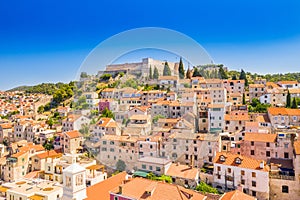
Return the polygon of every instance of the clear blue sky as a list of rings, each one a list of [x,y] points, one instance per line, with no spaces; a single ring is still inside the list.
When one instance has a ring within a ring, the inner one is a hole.
[[[0,3],[0,91],[20,85],[27,85],[45,82],[69,81],[74,78],[80,65],[89,52],[100,42],[113,35],[129,29],[141,27],[163,27],[179,31],[191,37],[201,44],[208,52],[216,63],[223,63],[230,68],[262,73],[291,72],[300,71],[300,13],[300,1],[295,0],[285,1],[254,0],[250,1],[233,0],[207,1],[175,1],[140,0],[116,1],[110,0],[92,1],[42,0],[44,1],[22,0],[2,1]]]

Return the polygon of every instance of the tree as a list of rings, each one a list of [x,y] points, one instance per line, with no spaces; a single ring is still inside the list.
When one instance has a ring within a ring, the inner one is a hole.
[[[291,107],[293,109],[297,109],[298,107],[296,100],[296,98],[294,96]]]
[[[240,75],[239,80],[245,80],[245,86],[248,86],[248,83],[247,76],[244,70],[242,68]]]
[[[154,116],[152,120],[154,124],[155,123],[159,120],[157,119],[164,118],[166,117],[164,116],[159,114],[159,115]]]
[[[223,66],[220,66],[219,69],[219,74],[222,80],[223,79],[228,79],[228,75],[227,74],[223,68]]]
[[[291,96],[289,91],[288,89],[288,93],[286,99],[286,108],[290,108],[291,106]]]
[[[39,108],[38,106],[38,111],[36,111],[40,114],[44,112],[44,106],[42,104]]]
[[[100,117],[114,118],[114,115],[112,111],[111,111],[107,108],[105,108],[102,112]]]
[[[196,77],[202,76],[201,75],[197,67],[194,67],[193,75],[191,76]]]
[[[242,102],[244,106],[246,104],[245,93],[243,93]]]
[[[190,68],[188,68],[186,74],[186,79],[191,79],[192,76]]]
[[[232,80],[237,80],[237,77],[235,73],[232,77]]]
[[[212,187],[205,183],[206,182],[201,181],[199,185],[197,185],[196,190],[199,191],[206,193],[209,193],[218,194],[218,190],[217,189]]]
[[[179,73],[179,77],[180,79],[184,79],[184,76],[185,72],[182,60],[182,58],[180,58],[179,67],[178,71]]]
[[[155,66],[153,75],[153,79],[158,79],[159,75],[159,73],[157,67]]]
[[[149,73],[149,79],[152,80],[153,79],[152,66],[150,66]]]
[[[86,72],[81,72],[80,77],[81,78],[88,78],[88,76]]]
[[[47,151],[49,151],[53,149],[54,149],[54,143],[53,145],[54,139],[55,138],[50,138],[46,140],[43,146]]]
[[[163,71],[163,76],[170,76],[171,75],[171,71],[167,61],[166,60]]]
[[[119,159],[116,164],[116,170],[122,172],[120,171],[124,171],[126,169],[126,165],[124,161]]]

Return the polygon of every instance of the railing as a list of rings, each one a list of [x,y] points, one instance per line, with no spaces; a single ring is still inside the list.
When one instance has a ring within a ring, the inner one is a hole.
[[[272,179],[278,179],[289,180],[293,180],[294,181],[295,180],[295,176],[282,175],[278,174],[271,174],[268,176]]]

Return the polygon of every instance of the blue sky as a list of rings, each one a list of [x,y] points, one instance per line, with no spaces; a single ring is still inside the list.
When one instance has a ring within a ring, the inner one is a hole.
[[[0,8],[0,91],[20,85],[29,85],[44,82],[70,81],[74,78],[79,67],[88,53],[102,41],[118,33],[129,29],[141,27],[162,27],[172,29],[184,33],[197,41],[205,48],[216,63],[223,63],[231,69],[244,69],[248,71],[262,73],[290,72],[300,71],[300,15],[298,11],[300,7],[300,2],[296,0],[286,1],[260,1],[256,0],[248,1],[232,0],[222,1],[175,1],[137,0],[119,1],[67,1],[49,0],[37,1],[29,0],[25,1],[19,0],[7,1],[1,0]]]

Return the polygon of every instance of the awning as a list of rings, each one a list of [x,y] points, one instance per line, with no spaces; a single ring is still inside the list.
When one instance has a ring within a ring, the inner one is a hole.
[[[0,187],[0,192],[5,192],[10,188],[8,188],[1,186]]]
[[[45,197],[40,195],[32,195],[34,196],[30,196],[29,199],[32,200],[44,200]]]
[[[142,177],[146,178],[149,173],[148,172],[140,171],[135,171],[133,175],[135,176]]]
[[[104,168],[104,166],[103,165],[99,165],[95,164],[97,165],[91,165],[93,166],[86,167],[86,169],[91,170],[98,170]]]

